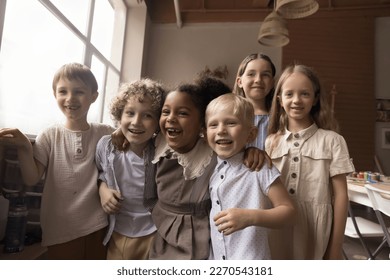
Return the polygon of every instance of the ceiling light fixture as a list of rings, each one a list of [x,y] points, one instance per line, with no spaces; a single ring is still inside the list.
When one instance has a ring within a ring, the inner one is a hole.
[[[289,32],[288,32],[286,20],[280,16],[274,11],[265,18],[260,27],[260,30],[258,36],[258,42],[262,45],[270,47],[281,47],[287,45],[289,42]]]
[[[311,15],[315,13],[319,9],[319,5],[317,1],[313,0],[275,0],[276,2],[276,11],[283,17],[287,19],[297,19],[306,17]]]

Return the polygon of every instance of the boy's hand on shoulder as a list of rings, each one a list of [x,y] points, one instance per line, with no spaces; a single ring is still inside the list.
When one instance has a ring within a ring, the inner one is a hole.
[[[216,215],[214,217],[215,226],[217,226],[219,232],[223,232],[224,235],[229,235],[235,232],[243,229],[251,225],[247,212],[248,209],[234,208],[230,208],[220,212]]]
[[[272,161],[268,154],[266,152],[255,147],[249,147],[245,150],[244,157],[244,164],[252,171],[259,171],[266,162],[268,166],[270,169],[272,166]]]
[[[124,151],[126,150],[129,143],[122,132],[120,128],[117,128],[111,135],[111,140],[116,149],[120,151]]]

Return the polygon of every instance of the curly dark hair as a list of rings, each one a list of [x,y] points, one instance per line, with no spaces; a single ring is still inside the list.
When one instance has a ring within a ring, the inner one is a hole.
[[[164,86],[159,82],[152,80],[148,78],[144,78],[128,83],[123,83],[120,87],[117,96],[113,98],[110,107],[110,112],[114,120],[118,122],[121,120],[122,114],[125,107],[130,98],[137,97],[141,103],[145,98],[149,98],[152,102],[152,108],[158,116],[160,115],[163,102],[163,96],[166,92]]]
[[[206,108],[210,101],[219,96],[223,94],[230,93],[231,91],[230,87],[227,85],[220,79],[213,76],[204,75],[193,82],[195,83],[188,83],[180,84],[176,89],[172,91],[167,93],[164,97],[164,102],[166,97],[172,92],[181,92],[187,94],[190,98],[196,107],[200,111],[201,122],[204,126],[205,120],[205,114]]]

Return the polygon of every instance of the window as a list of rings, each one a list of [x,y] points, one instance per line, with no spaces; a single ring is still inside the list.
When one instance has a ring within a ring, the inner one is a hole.
[[[0,3],[0,127],[16,127],[25,133],[36,134],[55,122],[62,121],[63,117],[54,99],[51,86],[53,76],[56,70],[64,64],[71,62],[80,62],[90,67],[98,82],[99,88],[99,98],[91,107],[89,114],[89,121],[110,123],[109,114],[104,102],[107,98],[106,93],[116,92],[120,78],[120,72],[123,44],[112,44],[112,42],[123,41],[126,16],[116,17],[118,13],[126,14],[126,7],[122,0],[7,0]],[[112,61],[111,57],[115,57],[116,61]]]

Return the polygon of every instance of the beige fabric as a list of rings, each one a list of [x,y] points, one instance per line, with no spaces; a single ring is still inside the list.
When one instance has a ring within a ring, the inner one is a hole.
[[[332,187],[330,178],[336,175],[353,172],[354,168],[350,158],[345,140],[342,136],[332,131],[320,129],[314,124],[306,129],[294,134],[288,131],[281,137],[279,143],[275,148],[271,149],[270,137],[267,138],[265,147],[273,162],[281,173],[281,178],[291,197],[295,202],[298,210],[298,220],[295,228],[288,228],[281,231],[272,231],[270,234],[272,259],[322,259],[327,247],[332,226],[333,215],[332,200]]]
[[[144,260],[148,259],[150,247],[154,238],[155,233],[148,235],[134,238],[125,236],[118,233],[114,231],[108,244],[107,257],[108,260]]]
[[[109,134],[114,130],[110,126],[99,124],[91,124],[90,130],[77,132],[68,130],[62,125],[58,125],[48,128],[38,136],[34,145],[34,157],[46,167],[46,176],[42,198],[41,208],[42,244],[47,246],[66,242],[89,234],[107,226],[107,216],[101,207],[97,185],[98,172],[95,163],[95,152],[97,143],[103,135]]]
[[[196,145],[190,152],[183,154],[178,153],[171,149],[164,139],[160,138],[157,143],[155,157],[152,162],[157,163],[161,157],[166,157],[169,153],[171,157],[177,159],[179,164],[183,167],[183,175],[186,180],[191,180],[201,176],[209,164],[211,160],[213,155],[213,151],[208,144],[203,138],[199,139]]]

